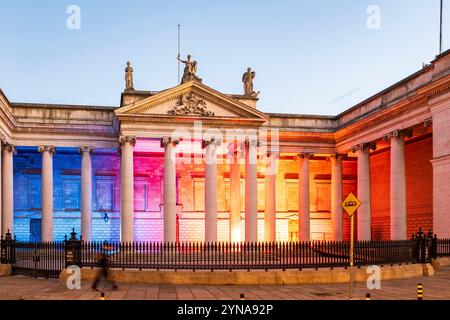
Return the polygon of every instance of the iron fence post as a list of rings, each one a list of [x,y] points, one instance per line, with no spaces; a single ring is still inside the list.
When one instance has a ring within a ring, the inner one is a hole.
[[[80,240],[77,239],[77,234],[73,228],[71,233],[70,234],[71,236],[68,240],[66,235],[65,238],[64,244],[65,260],[65,266],[66,268],[72,265],[75,265],[81,268],[82,266],[81,247],[82,241],[80,236]]]
[[[0,263],[3,264],[14,264],[15,262],[15,239],[13,239],[12,234],[11,235],[9,228],[3,240],[3,237],[0,238]]]

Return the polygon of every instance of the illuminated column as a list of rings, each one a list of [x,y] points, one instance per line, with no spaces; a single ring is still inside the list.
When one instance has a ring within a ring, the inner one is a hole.
[[[342,197],[342,155],[337,154],[331,156],[331,193],[331,213],[332,235],[334,241],[343,241],[343,228],[342,213],[342,209],[341,205],[343,200]]]
[[[93,147],[88,146],[84,146],[79,148],[82,157],[81,166],[81,224],[82,226],[81,233],[83,240],[87,241],[91,241],[92,237],[92,162],[91,155],[93,152]]]
[[[229,225],[230,233],[230,242],[241,242],[241,227],[240,229],[241,221],[241,213],[240,190],[241,183],[240,166],[238,152],[234,151],[231,158],[230,169],[230,227]]]
[[[53,241],[53,155],[55,151],[54,146],[39,146],[38,150],[42,155],[42,181],[41,194],[42,198],[41,202],[42,212],[42,241]]]
[[[8,230],[13,234],[13,155],[15,152],[15,146],[9,143],[4,143],[2,151],[2,225],[2,234],[4,237]]]
[[[276,241],[276,160],[274,155],[268,152],[267,157],[265,176],[265,216],[264,220],[265,230],[265,241],[271,242]]]
[[[405,145],[404,136],[408,136],[412,133],[411,130],[407,131],[402,131],[396,130],[384,136],[384,141],[391,141],[390,174],[390,226],[391,240],[407,240],[406,201],[406,182],[405,159]]]
[[[120,138],[121,152],[121,241],[128,242],[134,242],[134,174],[133,151],[136,141],[136,137],[126,136]]]
[[[373,143],[364,143],[352,148],[352,151],[357,153],[358,158],[357,173],[357,197],[360,201],[361,205],[358,210],[357,221],[358,240],[371,240],[371,207],[370,203],[371,199],[370,174],[370,150],[376,150],[376,145]]]
[[[213,138],[202,140],[202,146],[205,150],[205,242],[217,242],[217,162],[216,147],[221,144]]]
[[[164,242],[176,242],[176,157],[175,146],[179,143],[179,139],[175,139],[170,137],[163,137],[161,140],[161,147],[164,148]]]
[[[245,241],[254,242],[258,241],[257,199],[257,149],[258,143],[256,139],[252,139],[245,142],[246,151],[245,160],[246,171],[245,176]]]
[[[299,241],[310,241],[310,176],[309,159],[311,156],[311,154],[306,153],[302,153],[298,155],[299,163]]]

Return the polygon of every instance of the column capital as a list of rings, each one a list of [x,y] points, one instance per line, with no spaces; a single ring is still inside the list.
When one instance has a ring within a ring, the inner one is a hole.
[[[173,144],[175,146],[179,144],[181,139],[179,138],[175,138],[168,136],[164,136],[166,137],[161,138],[160,144],[161,148],[163,148],[170,144]]]
[[[92,146],[80,146],[78,149],[79,154],[86,153],[92,154],[94,151],[94,147]]]
[[[119,142],[121,146],[127,143],[131,144],[134,147],[136,143],[136,137],[134,136],[121,136]]]
[[[297,154],[297,158],[302,159],[308,159],[314,156],[314,153],[310,152],[301,152]]]
[[[15,145],[14,145],[11,143],[7,142],[3,142],[3,150],[14,153],[14,154],[16,153],[16,149]]]
[[[0,145],[6,144],[8,140],[7,139],[6,135],[2,133],[0,135]]]
[[[211,138],[203,139],[202,142],[202,149],[206,149],[205,148],[210,145],[220,146],[222,142],[214,137],[209,137]]]
[[[370,143],[362,143],[352,147],[352,152],[363,151],[368,151],[373,150],[374,152],[377,148],[376,143],[368,142]]]
[[[384,135],[383,137],[383,141],[387,142],[396,137],[402,137],[400,138],[408,137],[408,138],[412,137],[412,129],[404,129],[402,130],[395,130]]]
[[[433,119],[431,118],[427,118],[429,119],[424,120],[423,126],[426,128],[431,127],[433,123]]]
[[[247,138],[244,143],[244,144],[246,147],[250,146],[254,146],[259,147],[260,145],[260,143],[256,137],[254,138]]]
[[[38,146],[38,152],[41,153],[48,152],[52,154],[54,154],[56,151],[55,147],[52,145],[40,145],[42,146]]]
[[[348,157],[347,156],[346,154],[341,154],[335,153],[337,154],[333,154],[329,156],[329,159],[339,161],[341,161]]]

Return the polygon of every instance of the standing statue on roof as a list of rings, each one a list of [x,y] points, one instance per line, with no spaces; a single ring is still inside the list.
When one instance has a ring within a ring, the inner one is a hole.
[[[195,80],[197,81],[201,81],[201,79],[196,75],[198,67],[198,65],[197,61],[195,61],[191,60],[191,55],[187,55],[187,60],[184,60],[180,59],[180,55],[179,54],[177,58],[181,63],[185,64],[185,66],[181,84],[191,81]]]

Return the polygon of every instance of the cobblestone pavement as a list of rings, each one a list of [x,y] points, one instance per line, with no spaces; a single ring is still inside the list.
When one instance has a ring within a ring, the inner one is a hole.
[[[239,300],[242,292],[247,300],[343,300],[348,299],[349,284],[313,285],[285,286],[202,286],[160,285],[134,284],[119,284],[119,289],[114,291],[110,288],[103,288],[107,300],[139,300],[143,299],[158,300]],[[0,277],[0,299],[7,300],[91,300],[100,298],[100,292],[95,292],[90,289],[90,283],[82,282],[82,290],[69,290],[56,279],[34,279],[23,276],[15,276],[11,277]],[[437,271],[434,276],[399,280],[382,281],[380,290],[368,290],[363,283],[356,283],[354,299],[364,299],[367,292],[371,294],[372,300],[391,299],[400,300],[417,299],[416,286],[418,282],[423,282],[425,300],[437,299],[442,300],[450,300],[450,267],[446,267]]]

